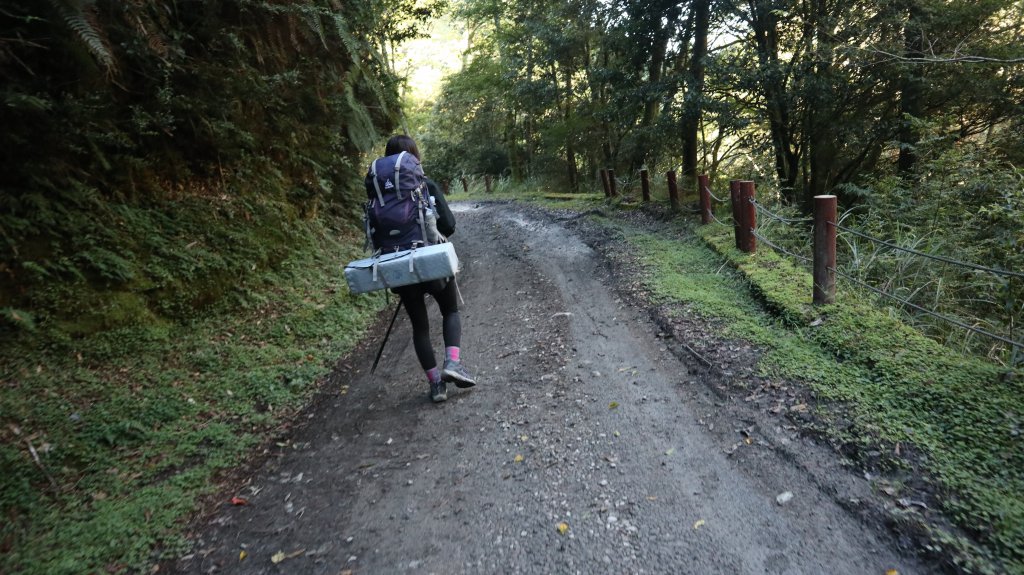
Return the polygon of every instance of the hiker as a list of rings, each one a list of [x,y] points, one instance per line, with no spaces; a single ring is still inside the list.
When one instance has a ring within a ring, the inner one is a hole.
[[[474,378],[460,362],[461,323],[458,305],[458,293],[454,277],[393,288],[393,292],[399,295],[412,324],[414,349],[422,368],[425,372],[430,386],[430,397],[435,403],[447,401],[447,383],[451,382],[460,388],[473,387],[476,383]],[[439,369],[430,340],[429,323],[425,297],[429,293],[437,302],[442,315],[442,329],[445,348],[445,360]],[[447,238],[455,232],[455,219],[436,183],[427,178],[426,183],[430,195],[436,200],[437,230]],[[406,152],[421,160],[417,145],[411,137],[403,135],[394,135],[386,144],[385,157]]]

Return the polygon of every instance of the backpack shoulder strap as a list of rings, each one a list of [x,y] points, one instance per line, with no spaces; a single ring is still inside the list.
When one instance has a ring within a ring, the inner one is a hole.
[[[399,155],[396,161],[395,166],[394,182],[396,191],[399,199],[403,198],[399,182],[400,169],[402,161],[407,152],[402,151]]]
[[[381,191],[377,176],[376,168],[377,160],[374,160],[371,165],[371,173],[373,177],[373,183],[379,200],[380,206],[384,206],[385,202]]]

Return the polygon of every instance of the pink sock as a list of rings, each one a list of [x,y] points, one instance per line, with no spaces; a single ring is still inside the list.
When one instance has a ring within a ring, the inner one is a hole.
[[[446,357],[451,360],[456,362],[460,362],[460,347],[451,346],[446,348]]]
[[[425,371],[428,379],[428,382],[433,383],[440,381],[441,377],[440,369],[435,366],[435,367]]]

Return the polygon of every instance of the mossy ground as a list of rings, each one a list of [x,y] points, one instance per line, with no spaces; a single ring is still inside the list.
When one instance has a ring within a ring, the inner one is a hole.
[[[308,222],[291,256],[240,292],[187,321],[154,321],[146,314],[134,315],[133,324],[79,338],[26,331],[0,353],[3,368],[0,392],[0,466],[0,501],[5,519],[0,534],[3,550],[0,571],[41,574],[138,571],[160,559],[156,550],[172,556],[185,548],[182,528],[202,497],[215,491],[218,474],[243,464],[265,437],[304,404],[341,355],[350,350],[383,305],[383,297],[350,296],[341,272],[342,264],[358,255],[359,237],[338,238],[315,222]],[[133,297],[110,298],[113,308]]]

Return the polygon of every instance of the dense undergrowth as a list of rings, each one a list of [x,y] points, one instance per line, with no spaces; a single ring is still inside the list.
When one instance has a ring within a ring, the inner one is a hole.
[[[139,321],[84,338],[56,337],[51,333],[27,331],[3,346],[0,415],[4,422],[0,452],[0,501],[6,518],[0,533],[3,549],[0,571],[39,574],[140,571],[163,557],[173,557],[184,548],[183,528],[201,497],[217,490],[217,474],[244,464],[254,447],[306,402],[339,357],[349,350],[378,310],[379,298],[351,297],[339,271],[345,262],[357,255],[358,238],[310,222],[291,230],[291,253],[271,270],[252,271],[258,260],[246,260],[247,282],[231,284],[233,296],[184,322]]]

